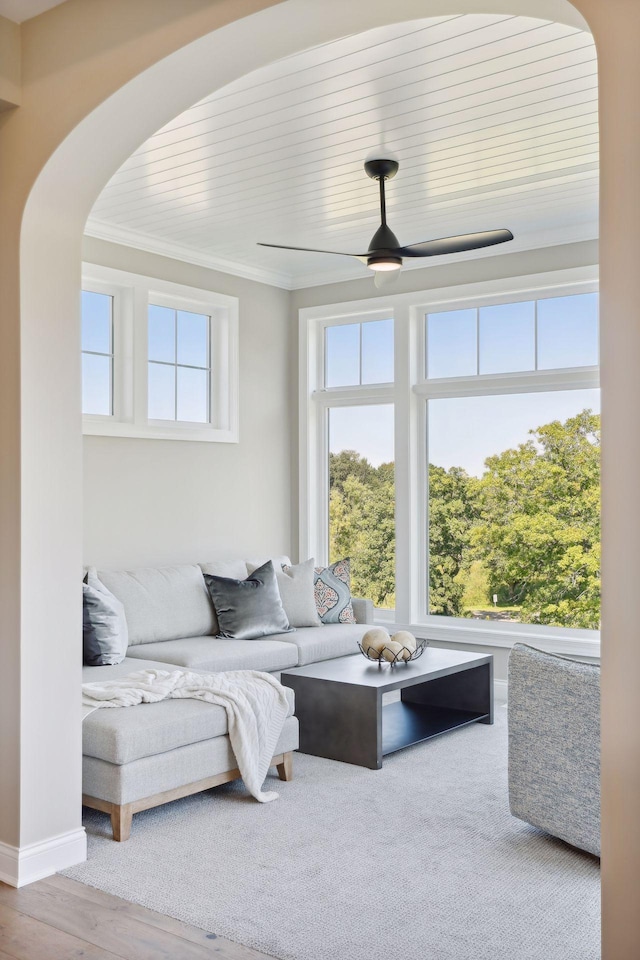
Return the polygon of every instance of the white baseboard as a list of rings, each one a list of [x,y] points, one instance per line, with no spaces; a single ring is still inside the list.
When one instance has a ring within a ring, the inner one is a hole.
[[[86,836],[84,827],[64,834],[56,836],[44,841],[19,848],[0,842],[0,881],[15,887],[20,887],[52,875],[61,870],[85,861],[87,851]]]
[[[508,685],[507,680],[499,679],[494,679],[494,700],[498,703],[506,703],[507,699],[507,691]]]

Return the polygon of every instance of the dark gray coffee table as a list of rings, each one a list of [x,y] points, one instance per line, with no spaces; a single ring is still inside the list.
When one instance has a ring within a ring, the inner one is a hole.
[[[282,671],[281,682],[295,690],[295,712],[300,724],[300,752],[377,769],[382,766],[382,757],[406,746],[424,741],[454,729],[475,722],[493,724],[493,656],[428,647],[420,658],[408,664],[380,668],[360,655],[349,656]],[[383,704],[383,694],[400,690],[400,700]]]

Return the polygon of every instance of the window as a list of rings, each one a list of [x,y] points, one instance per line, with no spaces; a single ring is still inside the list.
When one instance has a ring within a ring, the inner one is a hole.
[[[595,282],[580,269],[536,278],[536,288],[523,292],[523,280],[506,281],[499,292],[495,281],[426,294],[405,295],[300,311],[301,389],[301,554],[325,562],[352,556],[353,592],[373,598],[381,621],[415,629],[436,639],[509,646],[519,637],[568,654],[598,655],[600,522],[599,515],[599,455],[598,306]]]
[[[99,416],[111,416],[113,412],[113,299],[111,295],[91,290],[83,290],[82,295],[82,328],[81,333],[82,355],[82,407],[84,413]]]
[[[238,310],[235,298],[97,266],[87,266],[83,283],[82,306],[83,412],[85,433],[149,438],[233,442],[237,440],[238,412]]]
[[[210,422],[210,316],[150,304],[148,310],[148,413],[150,419],[206,423]]]
[[[321,324],[317,332],[317,406],[313,409],[316,416],[317,468],[322,472],[323,480],[315,520],[317,532],[312,553],[320,563],[334,562],[347,556],[351,558],[352,591],[355,595],[373,597],[380,609],[392,609],[395,604],[395,490],[394,467],[395,453],[394,430],[394,320],[386,313],[377,313]]]
[[[528,301],[500,303],[468,309],[428,313],[426,317],[426,370],[428,379],[459,377],[593,366],[598,365],[597,293],[589,293]]]
[[[425,320],[427,412],[425,420],[428,463],[427,611],[431,615],[591,629],[599,628],[599,560],[600,538],[599,495],[599,389],[582,389],[582,368],[598,364],[597,293],[583,294],[491,304],[461,311],[428,313]],[[440,381],[456,377],[456,385],[442,397],[428,385],[431,377]],[[532,387],[536,392],[515,392],[519,385]],[[452,363],[451,357],[461,356],[464,362]]]
[[[393,320],[388,319],[367,322],[327,326],[325,330],[325,386],[330,388],[393,382],[394,374]]]

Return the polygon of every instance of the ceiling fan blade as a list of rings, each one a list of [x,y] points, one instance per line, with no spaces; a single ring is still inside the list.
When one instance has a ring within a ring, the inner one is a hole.
[[[298,251],[328,254],[353,257],[360,260],[365,263],[367,262],[368,254],[361,255],[336,251],[332,251],[310,248],[306,248],[258,242],[257,245],[273,248]]]
[[[392,287],[397,284],[401,271],[401,270],[386,271],[381,271],[379,270],[375,272],[374,281],[375,287],[379,289],[381,288]]]
[[[494,230],[427,241],[406,246],[399,249],[397,254],[403,257],[423,257],[443,255],[473,250],[513,240],[513,235],[509,229]]]

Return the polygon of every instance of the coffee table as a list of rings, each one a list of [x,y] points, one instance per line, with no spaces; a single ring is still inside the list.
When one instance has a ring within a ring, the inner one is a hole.
[[[427,647],[423,655],[413,662],[381,667],[357,654],[282,671],[281,682],[294,690],[296,702],[295,712],[300,724],[300,752],[377,769],[381,768],[383,756],[474,722],[493,724],[493,656]],[[383,704],[383,694],[400,690],[400,699]]]

